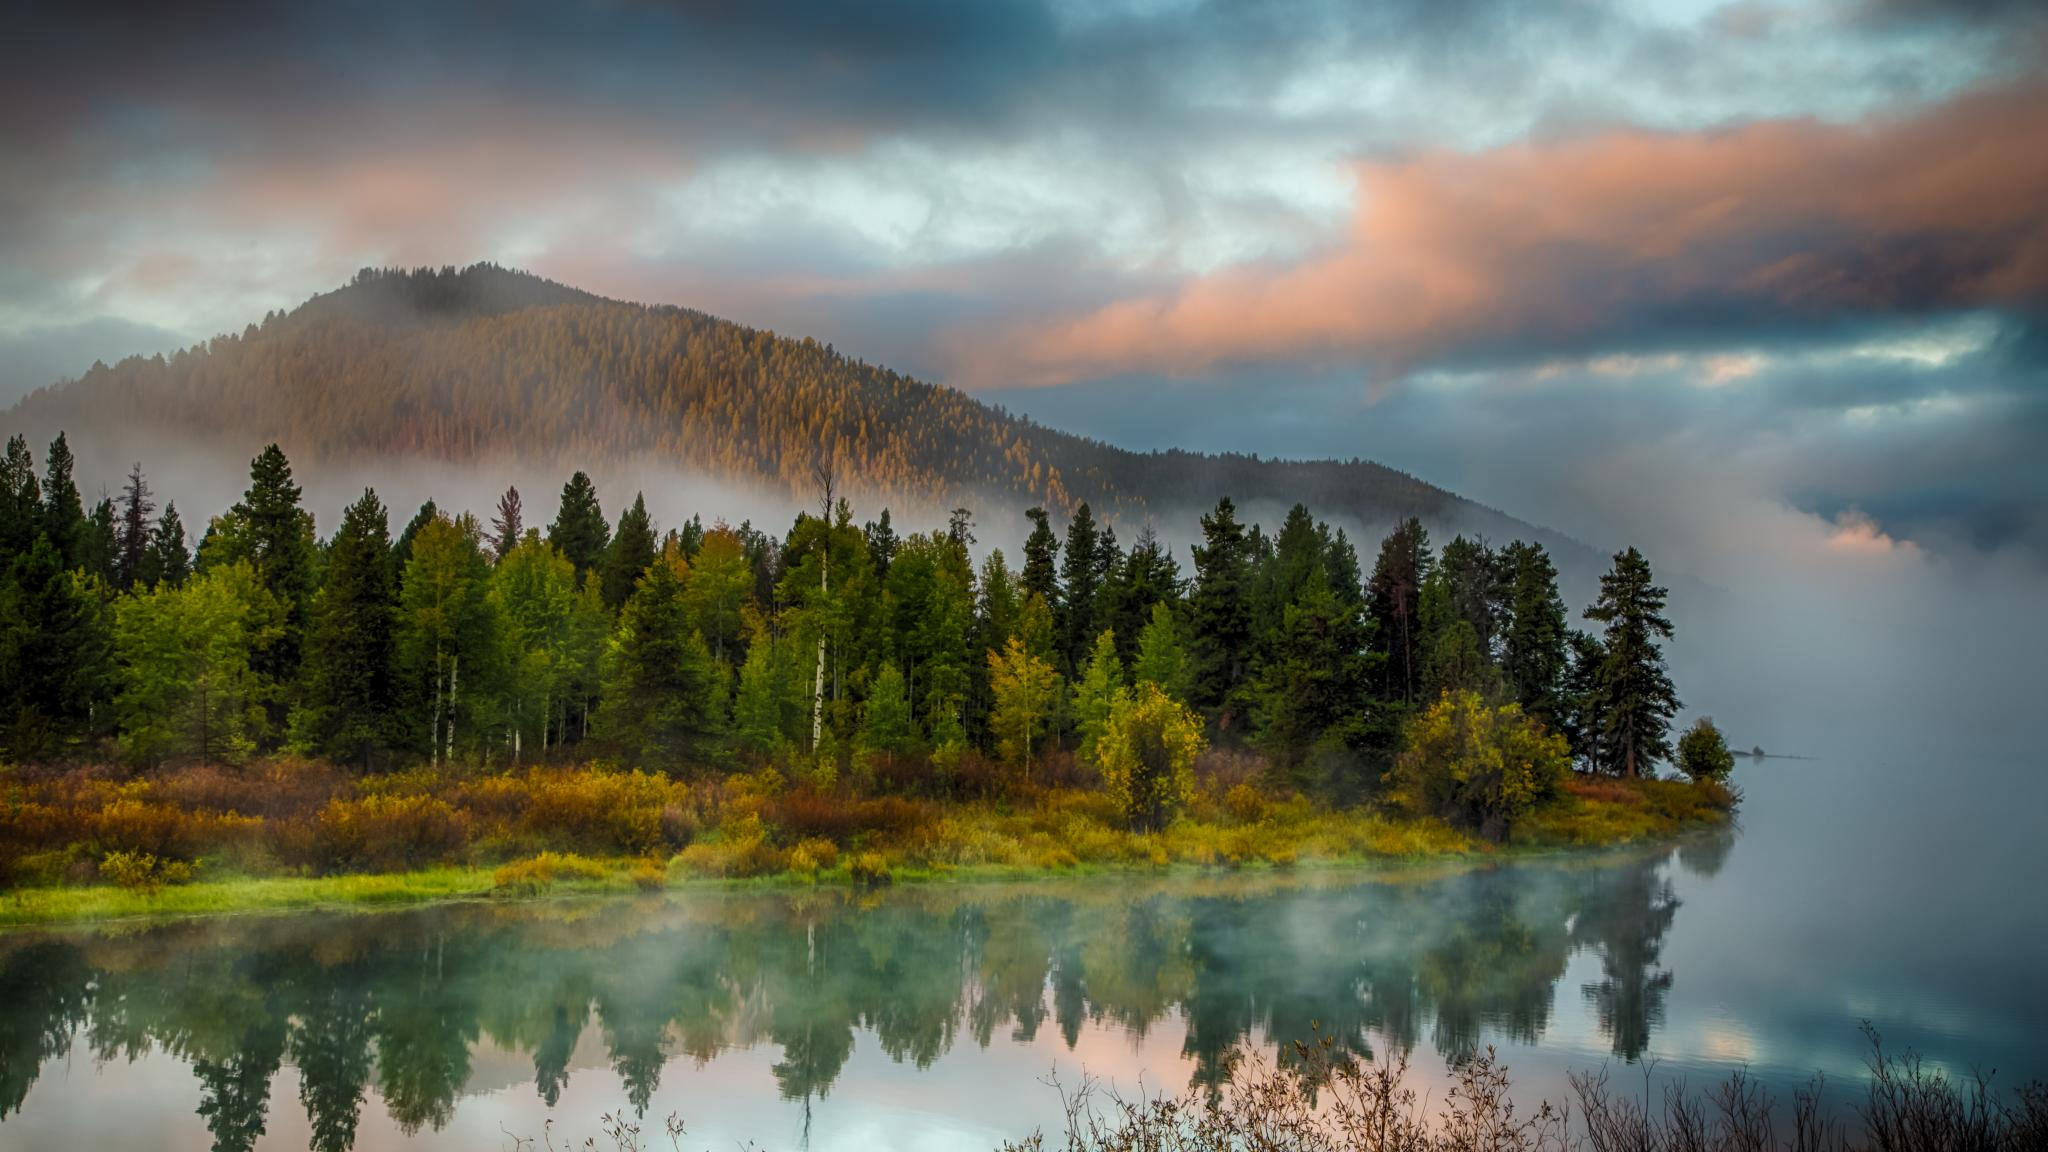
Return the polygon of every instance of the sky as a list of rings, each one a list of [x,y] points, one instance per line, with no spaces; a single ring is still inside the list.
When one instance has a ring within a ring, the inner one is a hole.
[[[1594,542],[1649,538],[1694,570],[1785,549],[1866,557],[1893,550],[2048,571],[2048,20],[2039,4],[1918,0],[1286,3],[889,0],[849,7],[814,0],[120,5],[28,2],[9,6],[0,58],[0,402],[104,358],[171,348],[291,307],[367,266],[500,262],[619,298],[686,305],[797,335],[963,388],[1053,425],[1128,445],[1373,458]]]

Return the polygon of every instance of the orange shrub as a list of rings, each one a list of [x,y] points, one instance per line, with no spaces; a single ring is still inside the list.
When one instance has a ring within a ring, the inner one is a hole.
[[[524,819],[527,829],[553,843],[589,851],[639,855],[653,852],[665,845],[664,811],[670,804],[673,786],[662,776],[640,771],[620,772],[587,770],[534,773],[526,779],[528,798]]]
[[[315,872],[397,870],[418,868],[452,859],[468,844],[469,818],[436,797],[371,795],[354,799],[336,799],[329,802],[310,823],[292,822],[273,830],[272,845],[281,859],[312,868]]]

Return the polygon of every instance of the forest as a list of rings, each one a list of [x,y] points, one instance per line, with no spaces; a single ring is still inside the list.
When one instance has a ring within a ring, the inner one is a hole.
[[[1723,781],[1733,760],[1709,719],[1673,740],[1680,703],[1663,661],[1666,595],[1638,550],[1622,550],[1576,628],[1542,545],[1453,538],[1438,550],[1413,518],[1382,539],[1368,568],[1349,539],[1297,504],[1276,529],[1242,522],[1228,497],[1203,517],[1186,569],[1148,528],[1126,544],[1082,502],[1061,525],[1037,506],[1019,558],[977,549],[973,512],[956,508],[941,530],[897,532],[887,508],[862,521],[820,468],[817,505],[777,536],[744,521],[654,525],[640,493],[611,516],[585,473],[568,478],[553,523],[527,525],[518,489],[507,489],[487,519],[427,502],[401,522],[368,490],[322,535],[278,446],[254,457],[243,498],[192,533],[136,465],[121,493],[85,508],[62,433],[41,462],[17,434],[0,463],[0,663],[6,880],[26,888],[97,882],[149,893],[207,876],[337,875],[492,865],[497,889],[545,888],[562,879],[662,885],[669,875],[841,874],[869,883],[907,869],[1265,862],[1486,850],[1504,843],[1608,843],[1726,819],[1738,797]],[[1671,761],[1690,782],[1654,778]]]
[[[689,473],[762,488],[812,504],[812,472],[822,459],[856,500],[938,515],[959,503],[1014,508],[1041,505],[1064,518],[1083,500],[1108,519],[1156,507],[1167,493],[1198,508],[1223,496],[1282,508],[1299,500],[1351,521],[1379,524],[1410,517],[1472,525],[1502,538],[1536,529],[1405,474],[1366,460],[1293,461],[1179,451],[1133,452],[1040,425],[963,393],[849,357],[827,344],[747,327],[688,309],[611,301],[521,272],[483,264],[461,269],[363,270],[350,284],[234,332],[166,356],[132,357],[31,394],[8,415],[9,427],[48,435],[116,427],[173,433],[195,442],[226,434],[237,446],[275,443],[311,462],[424,457],[474,469],[508,457],[564,474],[593,462],[642,458],[681,464]]]

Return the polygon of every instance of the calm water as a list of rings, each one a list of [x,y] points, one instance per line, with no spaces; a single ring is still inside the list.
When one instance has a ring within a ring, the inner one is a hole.
[[[1171,1090],[1211,1082],[1230,1048],[1328,1034],[1364,1055],[1408,1051],[1424,1084],[1439,1092],[1447,1060],[1496,1044],[1527,1092],[1560,1093],[1567,1069],[1606,1066],[1623,1084],[1678,1076],[1700,1082],[1745,1065],[1784,1089],[1825,1071],[1841,1104],[1852,1098],[1865,1052],[1859,1020],[1948,1067],[1996,1066],[2001,1080],[2048,1074],[2039,1038],[2048,1027],[2048,875],[2036,837],[2040,788],[1991,803],[1978,791],[1904,784],[1925,776],[1832,763],[1768,762],[1742,769],[1750,801],[1742,832],[1669,849],[1478,870],[905,890],[868,898],[823,891],[279,917],[0,937],[0,1148],[493,1148],[541,1131],[550,1116],[578,1145],[609,1109],[684,1116],[689,1147],[986,1148],[1056,1119],[1049,1071]]]

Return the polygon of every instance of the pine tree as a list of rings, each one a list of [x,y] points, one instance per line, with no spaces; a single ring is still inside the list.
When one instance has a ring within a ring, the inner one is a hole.
[[[17,434],[9,438],[4,459],[0,459],[0,555],[12,557],[26,554],[41,534],[44,514],[41,490],[36,479],[33,456],[23,435]]]
[[[1131,666],[1131,683],[1152,683],[1177,700],[1186,701],[1190,691],[1190,667],[1179,625],[1167,604],[1162,602],[1152,606],[1149,620],[1141,631],[1135,660]]]
[[[1494,656],[1507,600],[1507,582],[1513,574],[1506,573],[1501,558],[1482,540],[1469,540],[1462,536],[1455,537],[1443,550],[1437,567],[1447,578],[1450,612],[1470,625],[1479,651],[1490,659]]]
[[[79,567],[111,588],[114,580],[117,548],[117,519],[111,499],[103,496],[97,503],[87,520],[80,549]]]
[[[1194,581],[1189,600],[1191,675],[1191,702],[1226,721],[1236,706],[1236,696],[1248,673],[1253,626],[1247,588],[1251,576],[1249,543],[1227,496],[1201,521],[1204,543],[1193,548]]]
[[[889,509],[885,507],[881,510],[878,520],[865,525],[863,532],[874,569],[878,577],[886,578],[888,568],[893,560],[900,542],[893,528]]]
[[[1298,787],[1349,800],[1364,787],[1348,749],[1359,740],[1367,705],[1369,660],[1366,629],[1356,602],[1342,602],[1329,587],[1323,564],[1318,560],[1308,566],[1300,584],[1282,610],[1281,622],[1267,646],[1270,653],[1252,688],[1259,741],[1280,773]]]
[[[151,550],[152,516],[156,509],[139,463],[132,467],[124,490],[117,541],[116,586],[125,591],[132,589],[147,575],[146,569]]]
[[[1434,566],[1426,533],[1418,519],[1409,518],[1384,539],[1368,587],[1369,609],[1374,626],[1374,649],[1384,656],[1382,694],[1390,699],[1413,703],[1421,690],[1426,636],[1423,628],[1421,599],[1423,588]]]
[[[155,581],[175,587],[183,585],[191,574],[192,561],[183,524],[177,512],[175,502],[168,502],[153,532],[151,569]]]
[[[1542,545],[1517,541],[1504,550],[1503,556],[1511,572],[1511,606],[1502,650],[1502,671],[1511,690],[1526,714],[1556,731],[1562,728],[1564,682],[1568,664],[1567,612],[1557,587],[1557,573]]]
[[[1024,544],[1024,561],[1020,576],[1020,598],[1037,594],[1057,619],[1060,605],[1060,591],[1058,585],[1058,541],[1050,526],[1046,511],[1041,507],[1033,507],[1025,513],[1034,525]]]
[[[722,728],[725,684],[700,634],[692,627],[682,593],[684,565],[679,553],[658,558],[645,572],[623,607],[607,671],[597,723],[598,731],[630,760],[674,770],[699,753]]]
[[[1668,590],[1653,584],[1650,567],[1639,551],[1632,547],[1615,556],[1613,566],[1602,578],[1600,596],[1585,617],[1603,624],[1605,656],[1600,666],[1596,687],[1603,759],[1610,770],[1634,779],[1652,771],[1656,762],[1670,758],[1670,722],[1680,705],[1657,641],[1673,636],[1672,624],[1663,614]]]
[[[1580,629],[1568,629],[1566,638],[1569,656],[1560,699],[1559,726],[1568,743],[1572,756],[1595,772],[1604,769],[1601,747],[1602,716],[1599,689],[1599,673],[1607,655],[1600,638]]]
[[[249,487],[219,529],[231,538],[230,545],[221,549],[217,558],[225,563],[241,557],[250,560],[267,591],[285,607],[286,619],[283,636],[262,654],[258,672],[276,684],[295,682],[299,672],[313,593],[314,521],[300,504],[302,490],[293,480],[290,463],[274,442],[252,461]],[[200,559],[202,568],[212,559],[213,551],[202,545]]]
[[[615,612],[623,606],[640,577],[657,557],[655,535],[642,493],[636,493],[633,505],[621,514],[616,531],[612,534],[601,563],[601,575],[603,598],[607,608]]]
[[[18,762],[55,756],[91,736],[111,688],[110,627],[103,586],[94,576],[65,570],[49,537],[38,534],[30,550],[13,557],[0,588],[0,735],[7,753]]]
[[[517,545],[523,534],[523,509],[520,495],[516,486],[509,486],[499,499],[495,516],[491,522],[491,534],[490,543],[493,560],[501,560]]]
[[[429,524],[441,516],[436,502],[430,498],[425,500],[397,538],[391,549],[393,580],[393,587],[402,591],[405,571],[410,561],[415,541],[419,533]]]
[[[1096,749],[1115,699],[1124,689],[1124,670],[1117,656],[1114,633],[1106,630],[1098,634],[1090,656],[1073,688],[1073,716],[1078,737],[1077,758],[1088,767],[1096,767]]]
[[[314,753],[367,770],[380,763],[400,740],[397,710],[400,698],[395,669],[397,603],[390,566],[387,510],[372,490],[346,509],[340,527],[328,547],[323,582],[314,600],[304,659],[300,703],[292,718],[294,741]]]
[[[1113,631],[1118,639],[1120,659],[1128,663],[1135,659],[1140,638],[1152,616],[1155,605],[1177,603],[1182,595],[1182,582],[1178,567],[1168,549],[1162,545],[1149,523],[1139,533],[1130,550],[1113,565],[1101,595],[1103,625]]]
[[[548,539],[574,566],[579,583],[601,561],[609,540],[609,529],[594,485],[584,472],[576,471],[564,486],[557,517],[548,530]]]
[[[74,460],[64,434],[60,431],[49,447],[46,472],[42,487],[43,503],[42,530],[50,539],[67,571],[78,568],[83,564],[87,526],[80,495],[73,478]]]
[[[1084,502],[1077,507],[1068,527],[1061,571],[1062,599],[1055,607],[1055,625],[1060,635],[1061,664],[1077,675],[1087,662],[1096,631],[1094,627],[1101,576],[1098,570],[1100,534],[1088,504]]]

